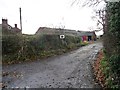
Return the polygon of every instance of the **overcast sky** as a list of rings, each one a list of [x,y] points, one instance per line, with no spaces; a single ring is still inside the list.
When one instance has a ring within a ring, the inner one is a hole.
[[[31,34],[35,33],[38,29],[40,27],[55,27],[59,28],[65,27],[66,29],[83,30],[87,31],[91,29],[96,29],[96,22],[91,19],[91,16],[95,15],[93,13],[93,12],[92,8],[88,7],[81,8],[75,4],[76,5],[71,6],[71,5],[74,0],[0,0],[0,19],[4,18],[8,19],[8,23],[12,26],[14,27],[14,24],[17,23],[18,25],[18,27],[20,27],[19,14],[19,7],[23,8],[22,9],[22,14],[23,30],[22,32],[27,34]],[[101,34],[103,33],[99,33],[97,34]],[[1,24],[1,19],[0,21]]]

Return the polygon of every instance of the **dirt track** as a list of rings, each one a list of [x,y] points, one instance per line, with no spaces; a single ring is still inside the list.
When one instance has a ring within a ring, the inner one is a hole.
[[[96,84],[94,80],[93,75],[91,68],[91,63],[93,63],[96,57],[95,57],[98,52],[102,47],[102,43],[98,42],[100,43],[96,43],[85,46],[79,49],[63,55],[51,57],[47,59],[39,60],[32,62],[28,62],[20,64],[16,64],[8,66],[3,66],[3,72],[5,72],[9,74],[3,77],[3,83],[5,83],[6,84],[8,88],[15,87],[20,87],[22,88],[28,86],[26,87],[33,88],[43,88],[41,87],[48,88],[87,88],[93,88],[98,87],[100,86]]]

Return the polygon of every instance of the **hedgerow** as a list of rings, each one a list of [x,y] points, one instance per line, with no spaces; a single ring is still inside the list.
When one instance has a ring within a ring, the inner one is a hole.
[[[107,11],[107,19],[106,24],[107,22],[106,26],[107,24],[106,28],[107,27],[105,31],[104,38],[104,45],[105,51],[104,49],[105,56],[107,60],[107,61],[109,64],[110,70],[109,70],[111,74],[109,74],[109,79],[107,79],[108,83],[108,87],[117,88],[115,87],[119,88],[118,87],[120,88],[120,2],[108,2],[106,7]]]
[[[38,36],[34,35],[22,35],[8,34],[10,35],[6,34],[8,35],[3,35],[2,38],[2,50],[3,48],[2,55],[2,59],[3,63],[7,63],[8,64],[21,62],[31,60],[36,60],[38,59],[47,57],[52,56],[57,54],[61,54],[68,51],[76,48],[80,46],[80,39],[81,41],[80,37],[69,36],[65,36],[65,38],[64,39],[60,39],[59,35],[39,35],[41,36],[37,35]]]

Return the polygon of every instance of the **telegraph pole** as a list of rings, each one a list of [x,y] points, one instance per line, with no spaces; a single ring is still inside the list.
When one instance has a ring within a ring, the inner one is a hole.
[[[22,20],[21,11],[21,7],[19,8],[20,14],[20,23],[21,33],[22,31]]]
[[[21,54],[23,58],[24,53],[23,48],[24,50],[24,38],[22,34],[22,20],[21,11],[21,7],[19,8],[20,16],[20,24],[21,34],[20,34],[22,38],[21,45],[21,51],[20,49],[19,54],[17,60],[19,60],[19,59],[21,56]]]

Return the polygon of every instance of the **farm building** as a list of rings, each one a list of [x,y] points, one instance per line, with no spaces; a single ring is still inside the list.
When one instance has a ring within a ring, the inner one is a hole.
[[[95,31],[77,31],[79,32],[79,36],[83,37],[82,38],[82,41],[96,41],[97,37],[95,33]]]
[[[66,35],[73,36],[77,36],[81,37],[82,41],[95,41],[96,39],[96,35],[94,31],[90,32],[91,31],[79,31],[67,29],[53,28],[44,27],[40,27],[35,34],[36,35],[42,35],[46,34],[50,35],[54,34],[59,35]]]

